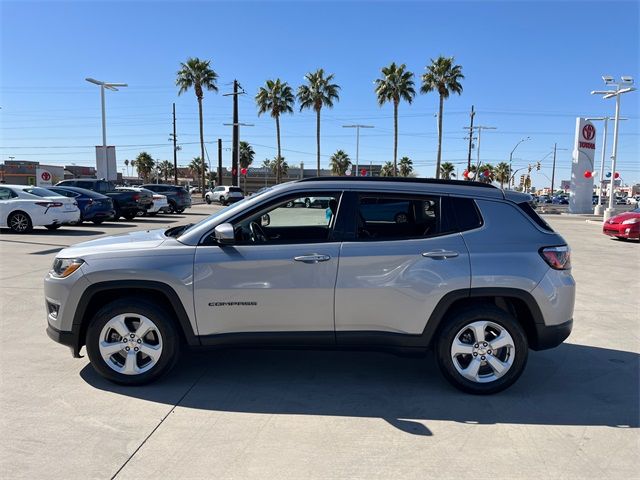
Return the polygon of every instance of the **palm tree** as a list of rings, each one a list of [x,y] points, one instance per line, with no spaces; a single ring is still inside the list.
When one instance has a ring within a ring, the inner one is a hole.
[[[408,157],[405,156],[400,159],[399,164],[399,170],[400,176],[404,177],[408,177],[413,171],[413,164],[412,160]]]
[[[239,158],[240,168],[248,168],[252,164],[254,159],[255,153],[253,149],[249,143],[245,141],[240,141],[239,148]]]
[[[185,63],[181,63],[181,67],[177,74],[176,84],[179,88],[178,96],[193,87],[197,98],[199,110],[199,120],[200,138],[201,154],[200,158],[205,158],[204,142],[202,101],[205,89],[216,92],[218,91],[216,83],[218,74],[210,68],[210,61],[197,58],[188,58]],[[202,196],[205,197],[205,191],[204,186],[205,182],[204,169],[202,172]]]
[[[352,163],[347,153],[342,150],[337,150],[330,158],[330,167],[333,175],[342,176],[346,174],[346,172],[352,164]]]
[[[288,169],[289,167],[284,157],[275,157],[272,161],[265,160],[265,163],[268,162],[268,166],[272,171],[276,177],[276,181],[281,178],[288,173]]]
[[[129,163],[130,163],[128,159],[125,159],[124,164],[126,168],[127,176],[129,176],[129,171],[128,166],[129,168]]]
[[[208,168],[206,162],[202,163],[201,157],[196,157],[189,163],[189,168],[193,173],[196,178],[202,179],[202,189],[205,190],[206,177],[205,174]]]
[[[302,85],[298,88],[297,97],[300,104],[300,111],[306,108],[312,108],[316,113],[316,120],[317,126],[316,130],[317,150],[317,175],[320,176],[320,113],[323,106],[332,108],[335,101],[339,101],[338,91],[341,88],[336,84],[332,83],[334,76],[332,73],[325,77],[324,70],[320,68],[316,72],[308,73],[304,76],[308,84]]]
[[[145,181],[145,182],[149,181],[150,175],[155,166],[155,162],[153,158],[146,152],[141,152],[136,158],[135,163],[138,173]]]
[[[375,91],[379,106],[383,105],[387,102],[393,102],[394,110],[394,158],[393,162],[394,170],[397,176],[397,154],[398,132],[398,105],[402,99],[411,104],[415,96],[413,77],[413,73],[406,70],[406,64],[397,65],[393,61],[390,65],[381,69],[383,77],[375,80]]]
[[[504,188],[504,183],[508,183],[511,175],[509,163],[505,162],[500,162],[502,163],[497,164],[494,170],[494,176],[496,181],[500,182],[500,189]]]
[[[277,153],[276,158],[282,158],[281,152],[280,131],[280,125],[279,121],[281,113],[293,113],[293,107],[295,100],[292,90],[287,82],[282,82],[279,78],[275,80],[267,80],[264,86],[259,88],[255,98],[258,108],[258,115],[269,112],[272,118],[274,118],[276,123],[277,147]],[[280,182],[279,174],[282,169],[276,169],[276,183]]]
[[[452,163],[448,162],[445,162],[440,165],[440,176],[442,179],[449,180],[452,178],[450,177],[456,177],[456,173],[452,173],[455,171],[455,167]]]
[[[380,176],[384,177],[388,177],[397,176],[398,173],[397,168],[394,168],[394,164],[390,161],[385,163],[382,167],[380,171]]]
[[[495,174],[495,170],[492,165],[487,163],[488,164],[483,164],[478,168],[474,165],[472,165],[470,171],[475,173],[473,180],[483,183],[492,183]]]
[[[440,170],[442,147],[442,123],[444,100],[447,99],[452,92],[460,95],[463,89],[460,81],[464,79],[462,72],[462,67],[454,64],[454,57],[446,57],[440,56],[436,59],[431,59],[431,65],[427,66],[426,71],[422,76],[422,80],[421,93],[428,93],[433,91],[437,91],[439,95],[438,136],[438,144],[436,170],[436,178],[440,178],[441,168]]]
[[[173,163],[167,160],[166,160],[159,162],[157,166],[160,172],[161,176],[165,177],[164,178],[165,183],[167,182],[168,178],[168,177],[173,176],[174,172],[174,167]]]

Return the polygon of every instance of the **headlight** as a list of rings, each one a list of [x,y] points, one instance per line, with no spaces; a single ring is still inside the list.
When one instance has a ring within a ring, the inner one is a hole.
[[[624,221],[621,223],[626,225],[629,224],[634,224],[640,222],[640,217],[634,217],[636,218],[631,218]]]
[[[81,259],[74,259],[56,258],[54,261],[53,266],[50,272],[51,275],[56,278],[66,278],[77,270],[85,262]]]

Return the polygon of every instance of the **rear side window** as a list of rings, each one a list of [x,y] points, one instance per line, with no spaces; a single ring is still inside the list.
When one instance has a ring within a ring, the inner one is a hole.
[[[230,187],[229,190],[231,192],[238,193],[242,193],[242,192],[241,188],[237,187]]]
[[[520,209],[540,227],[544,230],[550,232],[554,231],[537,213],[528,202],[523,202],[517,204]]]
[[[459,231],[466,231],[481,227],[483,224],[483,220],[476,204],[474,200],[470,198],[452,197],[449,199],[457,221]]]

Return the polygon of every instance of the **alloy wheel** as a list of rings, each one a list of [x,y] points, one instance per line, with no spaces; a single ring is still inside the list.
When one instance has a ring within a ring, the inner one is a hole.
[[[10,222],[10,226],[13,231],[20,233],[25,231],[28,229],[29,221],[26,215],[21,213],[16,213],[12,215]]]

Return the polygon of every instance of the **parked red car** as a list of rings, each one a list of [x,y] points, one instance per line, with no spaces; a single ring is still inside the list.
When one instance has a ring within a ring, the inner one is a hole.
[[[603,233],[607,235],[621,239],[640,239],[640,208],[635,209],[615,216],[603,223]]]

